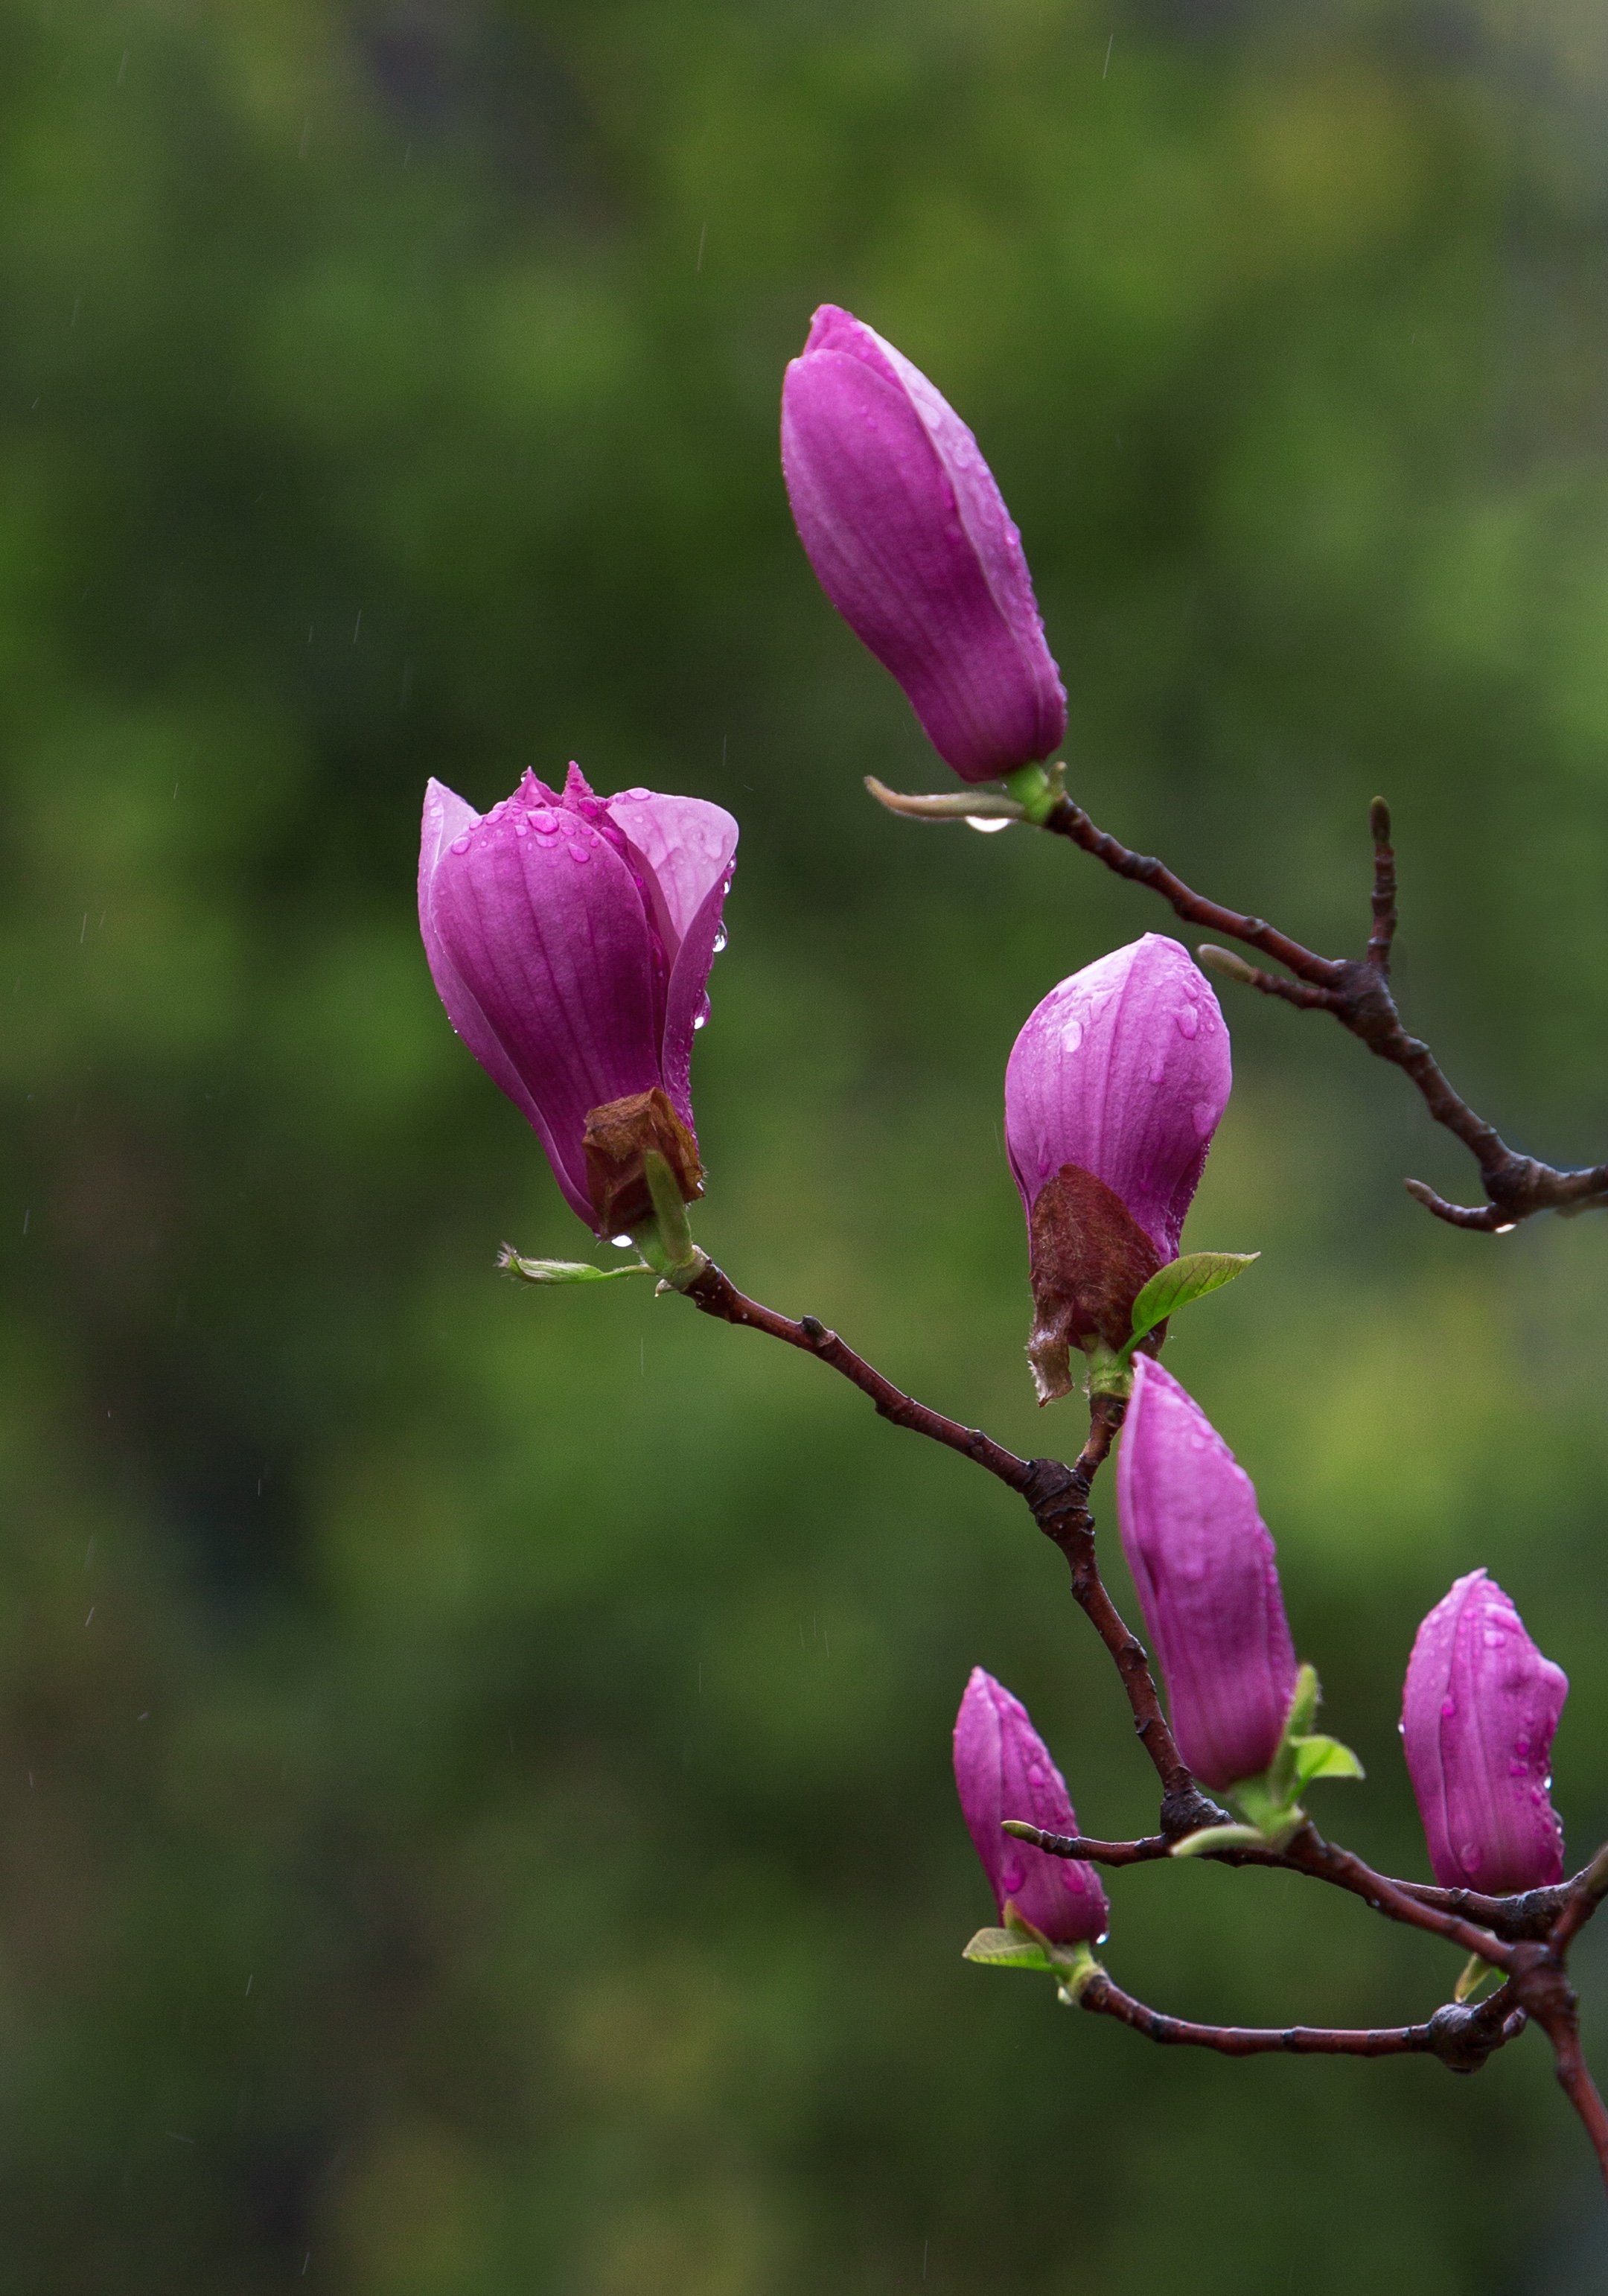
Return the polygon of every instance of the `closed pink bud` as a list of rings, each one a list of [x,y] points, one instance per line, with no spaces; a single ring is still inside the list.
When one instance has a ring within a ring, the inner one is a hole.
[[[1008,1905],[1053,1943],[1095,1941],[1105,1933],[1109,1909],[1104,1891],[1091,1865],[1054,1857],[1002,1832],[1003,1819],[1021,1819],[1046,1832],[1075,1835],[1079,1825],[1062,1778],[1018,1699],[980,1667],[973,1669],[958,1711],[954,1734],[955,1773],[963,1814],[1004,1920]]]
[[[588,1119],[648,1095],[658,1097],[638,1115],[642,1136],[661,1146],[689,1197],[697,1193],[697,1156],[688,1087],[692,1037],[707,1015],[706,981],[718,945],[738,832],[734,818],[712,803],[638,790],[600,800],[573,765],[562,793],[527,773],[516,792],[483,817],[434,779],[426,792],[419,873],[419,918],[431,972],[455,1029],[536,1131],[569,1204],[586,1223],[608,1234],[608,1197],[587,1155]]]
[[[923,375],[893,348],[848,312],[827,304],[816,312],[804,352],[788,366],[783,398],[783,469],[800,537],[827,596],[868,648],[900,682],[933,746],[964,781],[981,782],[1049,757],[1065,734],[1066,698],[1044,636],[1019,535],[971,432]]]
[[[1064,980],[1037,1006],[1014,1042],[1005,1076],[1005,1143],[1029,1222],[1037,1319],[1030,1349],[1042,1399],[1068,1391],[1068,1346],[1095,1339],[1116,1349],[1128,1338],[1132,1300],[1156,1269],[1177,1257],[1180,1234],[1233,1080],[1228,1035],[1211,988],[1179,943],[1149,933]]]
[[[1419,1628],[1406,1674],[1401,1723],[1405,1751],[1437,1882],[1499,1896],[1557,1882],[1563,1874],[1562,1825],[1548,1800],[1550,1749],[1569,1686],[1565,1674],[1537,1649],[1510,1599],[1482,1568],[1458,1578]]]
[[[1216,1431],[1180,1384],[1154,1360],[1136,1355],[1133,1391],[1122,1432],[1116,1484],[1121,1540],[1165,1684],[1172,1729],[1184,1760],[1202,1782],[1219,1792],[1266,1771],[1279,1748],[1295,1686],[1297,1667],[1275,1562],[1274,1543],[1260,1518],[1253,1486]]]

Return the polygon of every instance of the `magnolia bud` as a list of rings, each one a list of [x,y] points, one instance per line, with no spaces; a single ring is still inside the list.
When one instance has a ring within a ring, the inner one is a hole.
[[[814,570],[833,606],[902,685],[933,746],[964,782],[982,782],[1051,756],[1066,732],[1065,695],[1046,643],[1018,531],[970,431],[917,368],[849,313],[829,305],[816,310],[803,353],[788,366],[783,396],[782,464],[796,525]]]
[[[1218,1792],[1265,1772],[1278,1751],[1296,1684],[1296,1662],[1274,1559],[1274,1544],[1259,1514],[1254,1487],[1192,1398],[1159,1363],[1138,1356],[1116,1472],[1121,1540],[1167,1690],[1171,1724],[1181,1755],[1197,1778]]]
[[[1177,1256],[1181,1228],[1230,1089],[1231,1064],[1227,1031],[1210,986],[1177,942],[1150,933],[1064,980],[1033,1011],[1013,1047],[1005,1077],[1005,1141],[1029,1223],[1036,1321],[1029,1351],[1042,1401],[1068,1391],[1070,1346],[1121,1347],[1130,1335],[1132,1300],[1152,1275]]]
[[[1550,1749],[1569,1686],[1564,1672],[1538,1652],[1507,1595],[1481,1569],[1458,1578],[1419,1628],[1405,1677],[1401,1726],[1406,1756],[1437,1882],[1499,1896],[1558,1882],[1563,1873],[1562,1825],[1548,1800]]]
[[[1053,1944],[1097,1940],[1105,1931],[1109,1907],[1095,1868],[1081,1861],[1058,1858],[1002,1832],[1004,1819],[1027,1820],[1044,1831],[1076,1835],[1079,1827],[1063,1780],[1019,1700],[979,1666],[972,1670],[958,1712],[954,1734],[954,1767],[964,1816],[1004,1920],[1010,1906]]]

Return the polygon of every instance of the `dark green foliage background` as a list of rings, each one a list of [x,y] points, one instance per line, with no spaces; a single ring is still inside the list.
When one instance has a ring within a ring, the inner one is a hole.
[[[952,1801],[948,1731],[967,1668],[980,1660],[1029,1700],[1093,1830],[1144,1828],[1153,1794],[1112,1678],[1018,1506],[960,1461],[918,1447],[811,1365],[635,1290],[530,1297],[494,1279],[493,1250],[584,1247],[522,1126],[452,1038],[427,982],[411,906],[421,787],[432,770],[484,807],[528,765],[717,797],[742,817],[743,853],[694,1083],[712,1185],[698,1232],[745,1286],[833,1321],[917,1392],[1026,1449],[1076,1443],[1076,1408],[1036,1414],[1025,1371],[1025,1244],[997,1131],[1003,1060],[1028,1008],[1060,976],[1168,915],[1049,840],[900,826],[870,808],[859,776],[942,785],[902,699],[825,606],[793,539],[775,462],[776,390],[818,299],[846,301],[924,365],[973,423],[1021,521],[1072,701],[1073,786],[1113,831],[1327,948],[1365,935],[1366,800],[1389,792],[1403,852],[1405,1007],[1510,1136],[1557,1161],[1601,1157],[1608,1133],[1608,35],[1597,0],[589,0],[6,1],[0,12],[0,676],[4,1309],[0,1328],[0,2240],[17,2296],[246,2296],[288,2283],[372,2296],[848,2296],[922,2286],[990,2296],[1407,2288],[1424,2296],[1608,2286],[1601,2193],[1533,2038],[1467,2083],[1429,2065],[1228,2064],[1162,2054],[958,1956],[989,1903]],[[1603,1221],[1463,1237],[1409,1205],[1403,1172],[1466,1194],[1471,1174],[1400,1081],[1332,1029],[1226,989],[1239,1080],[1189,1232],[1195,1245],[1264,1250],[1251,1276],[1181,1321],[1169,1352],[1259,1482],[1298,1633],[1369,1782],[1323,1789],[1323,1818],[1378,1860],[1425,1870],[1393,1726],[1413,1628],[1456,1571],[1489,1564],[1575,1683],[1555,1760],[1572,1847],[1608,1833]],[[1444,1997],[1448,1957],[1294,1880],[1151,1868],[1118,1882],[1109,1960],[1124,1982],[1185,2014],[1387,2022]],[[1608,1937],[1579,1967],[1605,2059]]]

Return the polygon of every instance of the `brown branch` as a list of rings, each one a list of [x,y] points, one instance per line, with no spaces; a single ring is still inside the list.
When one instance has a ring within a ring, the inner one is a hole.
[[[1397,925],[1397,881],[1390,810],[1382,796],[1374,800],[1370,810],[1370,825],[1374,841],[1374,873],[1372,903],[1374,926],[1367,947],[1366,961],[1383,978],[1388,978],[1391,947]]]
[[[1090,1619],[1116,1664],[1141,1740],[1162,1784],[1162,1831],[1173,1839],[1226,1815],[1197,1788],[1173,1741],[1144,1645],[1121,1619],[1100,1576],[1087,1500],[1092,1481],[1120,1425],[1122,1406],[1108,1397],[1093,1399],[1088,1441],[1075,1465],[1047,1458],[1024,1461],[977,1430],[970,1429],[906,1395],[812,1316],[792,1319],[744,1296],[712,1261],[685,1285],[685,1294],[702,1312],[737,1326],[761,1331],[815,1357],[849,1380],[892,1423],[934,1439],[975,1461],[1025,1499],[1038,1526],[1069,1561],[1073,1595]]]
[[[1293,1864],[1350,1891],[1388,1917],[1433,1934],[1504,1971],[1512,1971],[1520,1949],[1461,1916],[1422,1902],[1350,1852],[1326,1841],[1309,1822],[1285,1846],[1284,1856]]]
[[[1396,877],[1389,811],[1382,800],[1374,800],[1371,818],[1374,846],[1374,929],[1363,958],[1341,960],[1320,956],[1257,917],[1236,913],[1196,893],[1157,859],[1133,852],[1095,825],[1079,806],[1062,795],[1040,825],[1076,844],[1116,873],[1159,892],[1181,919],[1236,939],[1284,965],[1295,978],[1289,980],[1209,946],[1201,953],[1248,986],[1302,1007],[1327,1010],[1376,1055],[1402,1069],[1419,1091],[1433,1119],[1454,1135],[1473,1155],[1489,1201],[1478,1208],[1453,1205],[1421,1181],[1407,1180],[1409,1192],[1438,1217],[1457,1226],[1500,1234],[1542,1210],[1572,1212],[1608,1204],[1608,1164],[1574,1169],[1555,1168],[1517,1152],[1456,1092],[1424,1043],[1407,1032],[1388,984],[1390,950],[1396,927]]]
[[[1425,2024],[1382,2029],[1334,2029],[1298,2026],[1284,2029],[1259,2029],[1214,2025],[1182,2020],[1157,2012],[1127,1993],[1102,1970],[1087,1980],[1079,1996],[1079,2005],[1095,2013],[1112,2016],[1149,2039],[1163,2046],[1195,2046],[1236,2058],[1270,2053],[1374,2057],[1432,2053],[1456,2072],[1475,2071],[1492,2053],[1525,2030],[1526,2013],[1509,2000],[1505,1988],[1474,2008],[1448,2005]]]
[[[1508,1942],[1547,1939],[1574,1884],[1562,1884],[1504,1898],[1487,1897],[1468,1890],[1445,1890],[1389,1877],[1378,1877],[1401,1896],[1438,1912],[1460,1917]],[[1028,1825],[1013,1824],[1010,1829],[1018,1837],[1054,1856],[1119,1868],[1169,1857],[1176,1837],[1161,1833],[1120,1841],[1047,1833]],[[1362,1894],[1352,1883],[1317,1866],[1270,1849],[1243,1845],[1202,1852],[1202,1860],[1235,1866],[1257,1866],[1297,1873]]]
[[[1424,2026],[1362,2031],[1296,2027],[1279,2031],[1194,2025],[1148,2010],[1100,1973],[1082,1992],[1083,2006],[1117,2018],[1160,2042],[1208,2046],[1235,2056],[1272,2051],[1374,2055],[1428,2052],[1459,2071],[1473,2071],[1533,2017],[1553,2042],[1559,2080],[1587,2129],[1608,2183],[1608,2115],[1580,2054],[1574,1994],[1563,1963],[1568,1944],[1608,1890],[1608,1845],[1565,1890],[1546,1939],[1513,1942],[1477,1917],[1511,1909],[1531,1924],[1546,1891],[1511,1900],[1488,1900],[1464,1891],[1431,1891],[1379,1875],[1352,1854],[1327,1842],[1309,1824],[1277,1853],[1244,1848],[1211,1853],[1227,1864],[1274,1864],[1304,1872],[1350,1891],[1389,1917],[1434,1934],[1504,1971],[1508,1981],[1492,2000],[1472,2009],[1448,2005]],[[1115,1660],[1141,1738],[1164,1787],[1160,1835],[1131,1843],[1100,1843],[1022,1829],[1025,1837],[1060,1855],[1083,1855],[1121,1865],[1167,1854],[1182,1833],[1225,1816],[1198,1788],[1178,1755],[1143,1646],[1123,1622],[1098,1575],[1087,1495],[1120,1423],[1122,1406],[1106,1396],[1093,1398],[1089,1438],[1074,1465],[1047,1459],[1024,1461],[1004,1447],[906,1395],[812,1316],[792,1320],[745,1297],[711,1261],[683,1287],[701,1311],[739,1326],[764,1331],[827,1364],[867,1396],[882,1416],[969,1456],[1026,1499],[1038,1525],[1068,1558],[1074,1592]]]
[[[744,1296],[712,1261],[685,1287],[685,1294],[704,1313],[738,1327],[759,1330],[816,1357],[847,1379],[871,1400],[880,1416],[964,1454],[1019,1493],[1027,1494],[1038,1469],[1060,1463],[1023,1460],[976,1429],[970,1429],[906,1395],[812,1315],[793,1320]]]

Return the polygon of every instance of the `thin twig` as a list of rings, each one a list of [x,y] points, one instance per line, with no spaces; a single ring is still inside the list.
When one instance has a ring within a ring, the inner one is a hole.
[[[1279,2030],[1207,2026],[1162,2016],[1125,1993],[1102,1971],[1081,1991],[1082,2006],[1116,2018],[1160,2043],[1205,2046],[1233,2056],[1273,2053],[1380,2055],[1429,2052],[1459,2073],[1475,2070],[1532,2018],[1543,2026],[1554,2048],[1559,2081],[1585,2126],[1608,2184],[1608,2115],[1580,2053],[1575,1997],[1563,1964],[1567,1946],[1608,1891],[1608,1846],[1560,1893],[1537,1891],[1506,1901],[1396,1882],[1325,1839],[1309,1824],[1278,1851],[1245,1847],[1210,1853],[1225,1863],[1271,1865],[1304,1872],[1358,1896],[1385,1916],[1435,1935],[1505,1972],[1507,1982],[1490,2000],[1473,2008],[1447,2005],[1425,2026],[1363,2030],[1296,2027]],[[792,1319],[746,1297],[710,1261],[684,1289],[701,1312],[742,1327],[759,1330],[822,1360],[866,1395],[882,1416],[973,1459],[1027,1500],[1036,1521],[1070,1562],[1073,1591],[1115,1660],[1141,1739],[1163,1785],[1161,1834],[1123,1844],[1021,1832],[1051,1852],[1121,1865],[1168,1855],[1180,1835],[1225,1815],[1196,1787],[1170,1734],[1144,1648],[1121,1620],[1099,1576],[1087,1496],[1120,1424],[1123,1406],[1106,1396],[1093,1398],[1089,1436],[1077,1463],[1021,1459],[1001,1445],[907,1395],[813,1316]],[[1552,1924],[1544,1939],[1533,1936],[1542,1903]],[[1390,922],[1376,904],[1376,935]],[[1384,932],[1376,972],[1383,977]]]
[[[1390,809],[1382,797],[1374,799],[1370,810],[1370,825],[1374,841],[1374,874],[1372,898],[1374,926],[1367,947],[1366,962],[1383,978],[1389,979],[1391,949],[1397,925],[1397,881]]]
[[[1426,2023],[1384,2029],[1336,2029],[1298,2026],[1283,2029],[1259,2029],[1214,2025],[1177,2019],[1153,2010],[1126,1992],[1102,1970],[1088,1980],[1079,1995],[1079,2005],[1091,2013],[1112,2016],[1161,2046],[1199,2046],[1235,2058],[1266,2054],[1354,2055],[1371,2058],[1414,2054],[1433,2054],[1460,2073],[1473,2070],[1492,2053],[1525,2030],[1526,2012],[1513,2005],[1504,1990],[1472,2010],[1449,2005]]]
[[[1389,1886],[1400,1895],[1442,1914],[1456,1915],[1508,1942],[1547,1939],[1566,1900],[1571,1884],[1563,1884],[1504,1898],[1489,1897],[1466,1890],[1446,1890],[1389,1877]],[[1119,1868],[1169,1857],[1175,1837],[1161,1833],[1120,1841],[1048,1833],[1022,1824],[1010,1828],[1020,1838],[1052,1855]],[[1292,1858],[1281,1850],[1242,1844],[1204,1851],[1202,1859],[1233,1866],[1256,1866],[1300,1873],[1361,1895],[1351,1884],[1312,1863]]]
[[[813,1316],[792,1319],[746,1297],[712,1261],[685,1286],[685,1295],[704,1313],[737,1326],[764,1332],[828,1365],[867,1396],[882,1416],[972,1458],[1025,1499],[1038,1526],[1063,1553],[1070,1566],[1073,1595],[1088,1615],[1117,1666],[1142,1742],[1162,1785],[1162,1829],[1174,1838],[1225,1816],[1195,1785],[1172,1737],[1144,1645],[1120,1617],[1100,1576],[1087,1500],[1092,1479],[1107,1455],[1120,1423],[1121,1405],[1100,1396],[1092,1404],[1089,1438],[1076,1464],[1044,1457],[1026,1462],[976,1429],[970,1429],[906,1395]]]
[[[1435,1121],[1452,1132],[1474,1156],[1489,1201],[1482,1207],[1452,1205],[1421,1181],[1406,1182],[1415,1198],[1452,1226],[1499,1233],[1543,1210],[1576,1211],[1608,1202],[1608,1164],[1570,1170],[1557,1169],[1516,1152],[1456,1093],[1425,1044],[1406,1031],[1388,985],[1389,953],[1396,925],[1396,878],[1388,807],[1375,800],[1371,818],[1374,843],[1374,928],[1365,957],[1348,961],[1322,957],[1256,917],[1234,912],[1197,894],[1155,858],[1134,853],[1095,825],[1081,808],[1062,795],[1040,825],[1079,846],[1116,873],[1160,892],[1182,919],[1236,939],[1284,964],[1296,978],[1292,982],[1218,951],[1203,952],[1210,958],[1229,956],[1224,970],[1258,989],[1304,1007],[1326,1009],[1375,1054],[1401,1068],[1417,1087]]]
[[[1196,893],[1158,859],[1135,853],[1097,826],[1081,808],[1062,795],[1040,825],[1079,846],[1114,873],[1157,891],[1183,920],[1236,939],[1284,965],[1295,978],[1290,980],[1209,947],[1202,953],[1235,977],[1262,992],[1305,1008],[1326,1009],[1376,1055],[1402,1069],[1419,1090],[1433,1119],[1457,1137],[1474,1157],[1489,1201],[1476,1208],[1452,1204],[1423,1182],[1407,1180],[1408,1191],[1440,1218],[1457,1226],[1499,1234],[1542,1210],[1573,1212],[1608,1203],[1608,1164],[1571,1169],[1555,1168],[1517,1152],[1455,1091],[1425,1044],[1407,1032],[1388,984],[1390,951],[1396,927],[1396,875],[1388,807],[1376,799],[1370,816],[1374,845],[1374,924],[1366,955],[1358,959],[1329,959],[1311,951],[1259,918],[1235,912]]]
[[[1025,1461],[978,1430],[968,1428],[905,1394],[812,1315],[795,1320],[758,1303],[741,1292],[712,1261],[686,1286],[685,1294],[704,1313],[738,1327],[759,1330],[816,1357],[847,1379],[871,1400],[880,1416],[964,1454],[1019,1493],[1026,1493],[1034,1480],[1035,1471],[1047,1463]]]

